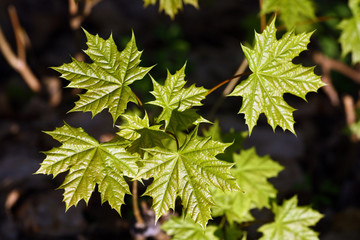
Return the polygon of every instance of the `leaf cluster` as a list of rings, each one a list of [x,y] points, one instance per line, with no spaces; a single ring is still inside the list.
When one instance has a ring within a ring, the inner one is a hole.
[[[285,202],[283,207],[271,206],[270,200],[276,198],[276,190],[266,179],[276,176],[283,168],[267,156],[259,158],[254,149],[238,151],[245,134],[232,132],[226,137],[221,134],[217,124],[201,137],[199,133],[199,124],[210,122],[199,115],[194,107],[202,106],[202,102],[210,91],[204,88],[193,85],[186,87],[185,74],[185,65],[173,74],[168,71],[167,76],[163,85],[151,77],[154,100],[144,103],[162,108],[159,115],[150,118],[144,107],[142,114],[134,114],[127,109],[130,102],[142,104],[130,87],[136,81],[142,81],[152,68],[140,66],[142,52],[137,49],[134,33],[124,49],[119,53],[111,35],[107,40],[85,31],[88,49],[84,51],[91,59],[91,63],[80,62],[75,59],[54,69],[70,82],[68,87],[84,89],[72,111],[90,111],[93,116],[107,108],[112,117],[114,124],[120,122],[116,135],[111,141],[100,143],[81,128],[72,127],[66,123],[61,127],[47,133],[62,144],[46,152],[46,157],[36,173],[56,175],[67,172],[65,179],[60,188],[64,189],[64,200],[67,209],[83,199],[87,203],[97,184],[103,202],[107,201],[120,214],[125,194],[131,194],[128,182],[146,179],[154,179],[146,188],[144,195],[150,196],[153,200],[152,206],[156,221],[170,210],[174,210],[177,197],[182,201],[183,211],[183,220],[172,219],[163,228],[177,239],[181,239],[185,236],[195,239],[216,239],[214,227],[204,228],[212,217],[225,216],[230,225],[225,227],[225,234],[244,236],[242,232],[237,231],[233,225],[253,220],[250,210],[256,208],[273,208],[275,215],[275,222],[285,222],[283,227],[292,229],[282,217],[276,217],[286,211],[292,211],[290,216],[299,217],[296,199]],[[293,32],[286,33],[279,41],[276,37],[275,19],[262,34],[256,33],[254,49],[242,46],[252,72],[250,76],[236,87],[230,96],[242,96],[243,104],[239,113],[244,113],[250,134],[261,113],[265,113],[272,128],[281,127],[295,133],[292,113],[294,109],[287,104],[283,98],[285,92],[304,98],[309,91],[317,91],[323,84],[310,67],[292,64],[292,59],[305,49],[312,33],[304,33],[297,35]],[[276,232],[270,225],[261,229],[265,239],[268,235],[281,236],[288,233]],[[316,223],[320,215],[314,214],[314,221],[301,224],[304,230],[310,225]],[[160,1],[160,5],[172,3],[179,7],[179,1]],[[146,5],[156,1],[145,1]],[[188,4],[197,1],[183,1]],[[231,136],[230,142],[224,140]],[[309,236],[315,235],[309,230]],[[190,229],[185,234],[184,228]],[[311,211],[306,210],[304,216]]]

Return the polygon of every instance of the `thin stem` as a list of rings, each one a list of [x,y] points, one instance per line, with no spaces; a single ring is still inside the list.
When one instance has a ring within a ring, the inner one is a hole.
[[[145,225],[145,223],[141,215],[140,210],[138,204],[138,181],[136,180],[134,180],[132,186],[132,194],[133,206],[133,210],[136,221],[136,226],[140,228],[143,228]]]
[[[208,95],[220,87],[234,79],[237,79],[243,76],[249,75],[253,72],[248,71],[250,72],[246,72],[235,75],[232,77],[228,79],[227,79],[221,83],[217,85],[211,89],[210,89],[206,95],[206,96]]]
[[[237,83],[240,79],[240,77],[236,77],[236,78],[233,77],[232,79],[226,87],[218,101],[215,103],[208,116],[209,119],[212,119],[216,112],[222,104],[226,96],[233,90]],[[237,70],[234,76],[237,76],[244,73],[244,72],[248,66],[248,62],[246,58],[244,58],[244,59]]]
[[[140,106],[143,111],[143,112],[147,112],[146,111],[143,104],[138,96],[132,91],[136,98],[139,106]]]
[[[166,131],[166,133],[167,133],[174,137],[175,141],[176,141],[177,149],[178,151],[179,147],[179,143],[177,138],[175,134],[169,131]]]
[[[261,28],[261,32],[263,32],[266,26],[266,15],[264,14],[260,14],[260,20]],[[264,0],[259,0],[260,13],[262,11],[263,1]]]

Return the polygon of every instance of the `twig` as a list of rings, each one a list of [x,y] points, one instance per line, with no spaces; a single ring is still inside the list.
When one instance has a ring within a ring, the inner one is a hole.
[[[315,63],[320,65],[322,69],[322,78],[321,76],[322,81],[327,85],[323,87],[324,92],[328,95],[328,96],[333,106],[338,106],[340,102],[338,94],[335,88],[332,83],[331,74],[330,75],[331,69],[330,62],[326,60],[325,60],[324,56],[320,53],[315,53],[313,56]]]
[[[345,95],[342,100],[344,100],[343,101],[345,112],[347,126],[349,127],[356,122],[356,117],[355,106],[353,97],[349,95]],[[358,141],[358,137],[356,133],[353,133],[350,138],[352,142],[356,142]]]
[[[18,58],[25,62],[26,60],[26,48],[25,50],[26,43],[23,30],[20,24],[18,16],[16,10],[14,6],[10,5],[8,8],[8,10],[10,18],[16,39],[17,51]]]
[[[238,80],[243,76],[249,75],[251,74],[250,70],[249,72],[245,72],[240,74],[237,74],[230,78],[217,85],[211,89],[210,89],[206,95],[208,95],[220,87],[234,79]]]
[[[145,227],[145,223],[141,215],[140,210],[138,204],[138,181],[136,180],[134,180],[132,186],[132,194],[133,210],[136,221],[136,227],[141,229]]]
[[[84,6],[82,10],[83,11],[80,11],[79,4],[74,1],[76,0],[69,0],[69,13],[71,17],[70,22],[70,26],[72,30],[78,30],[80,27],[85,18],[90,14],[93,7],[101,1],[102,0],[85,0]]]
[[[346,120],[348,126],[353,125],[351,124],[355,123],[356,119],[355,106],[353,98],[349,95],[345,95],[343,98],[344,108],[345,108]]]
[[[325,64],[332,70],[334,70],[348,77],[358,84],[360,84],[360,72],[357,71],[345,64],[341,62],[327,57],[321,53],[320,52],[316,52],[313,54],[313,58],[316,64],[325,65]]]
[[[25,60],[20,59],[24,57],[24,55],[20,57],[15,55],[4,35],[1,26],[0,27],[0,50],[11,67],[19,73],[28,85],[34,92],[38,92],[41,90],[41,86],[38,79],[35,76],[27,64]],[[25,43],[20,41],[22,40],[17,40],[17,43],[21,44]],[[14,29],[15,33],[19,31],[20,30]],[[14,37],[18,38],[19,37],[16,33]],[[23,47],[17,47],[20,48],[25,48],[24,44]],[[21,49],[20,52],[22,51]]]
[[[239,76],[239,77],[232,79],[232,81],[228,84],[223,92],[223,95],[224,97],[228,95],[234,88],[240,79],[240,77],[239,75],[245,72],[245,71],[248,66],[248,62],[246,58],[244,58],[244,59],[237,70],[235,74],[235,76]]]

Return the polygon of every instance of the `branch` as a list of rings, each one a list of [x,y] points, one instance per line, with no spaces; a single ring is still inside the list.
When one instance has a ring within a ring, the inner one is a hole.
[[[101,1],[102,0],[85,0],[84,6],[82,11],[79,10],[79,4],[74,1],[76,0],[69,0],[69,13],[71,17],[70,22],[70,26],[72,30],[78,30],[80,27],[85,18],[90,14],[93,7]]]
[[[219,107],[221,106],[225,98],[234,88],[240,79],[241,76],[245,71],[248,66],[248,63],[246,58],[244,58],[244,59],[237,70],[234,76],[238,76],[236,77],[231,79],[231,80],[224,90],[221,96],[218,100],[214,105],[209,114],[208,117],[210,119],[214,116]]]
[[[16,40],[18,46],[19,56],[16,56],[5,37],[2,30],[0,25],[0,50],[11,67],[19,73],[30,88],[35,92],[40,92],[41,88],[39,81],[33,73],[27,64],[25,58],[25,54],[22,52],[25,51],[25,42],[20,39],[21,34],[19,34],[20,29],[14,29]],[[10,15],[14,14],[15,9],[10,7],[9,10],[11,12]],[[12,24],[17,28],[20,26],[15,23]]]
[[[313,60],[314,58],[315,63],[322,65],[321,66],[325,65],[331,69],[343,74],[351,79],[355,82],[359,84],[360,84],[360,72],[357,71],[345,64],[341,62],[327,57],[321,53],[316,51],[313,55]]]

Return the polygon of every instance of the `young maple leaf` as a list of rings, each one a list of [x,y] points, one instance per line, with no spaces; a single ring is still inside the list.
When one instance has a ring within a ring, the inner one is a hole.
[[[65,125],[50,132],[45,132],[63,144],[44,153],[47,155],[36,174],[52,174],[54,177],[60,173],[69,171],[63,183],[60,187],[65,190],[64,194],[64,201],[66,204],[66,209],[70,208],[72,205],[76,206],[79,201],[83,198],[87,204],[91,195],[95,188],[95,185],[98,184],[101,195],[102,202],[108,201],[111,207],[120,213],[121,206],[124,202],[124,198],[125,194],[131,194],[127,183],[124,178],[124,176],[134,177],[137,172],[137,166],[136,162],[140,159],[127,152],[124,148],[129,144],[117,138],[109,142],[100,143],[86,133],[83,129],[72,127],[65,123]]]
[[[285,239],[300,240],[314,240],[318,239],[318,233],[317,233],[308,227],[314,225],[323,217],[323,215],[309,207],[297,207],[298,201],[295,195],[294,197],[288,200],[284,201],[282,207],[274,204],[273,209],[275,216],[275,221],[272,223],[265,224],[259,228],[259,231],[263,233],[263,236],[259,240],[281,240]]]
[[[131,143],[127,149],[128,152],[141,154],[139,155],[143,158],[145,148],[164,147],[163,140],[168,139],[172,140],[172,138],[166,133],[160,129],[161,125],[156,125],[150,126],[148,116],[146,112],[143,119],[136,115],[123,114],[122,117],[125,121],[119,128],[121,130],[116,134],[126,139],[131,141]]]
[[[342,56],[345,57],[348,53],[352,53],[352,63],[355,64],[360,61],[360,27],[359,29],[360,23],[360,0],[349,0],[349,7],[353,15],[354,16],[348,19],[342,20],[338,26],[342,31],[339,40],[341,44],[342,48]]]
[[[224,190],[237,190],[239,189],[230,171],[232,164],[218,160],[215,156],[223,151],[229,144],[214,141],[210,138],[203,138],[197,137],[198,128],[196,127],[190,134],[188,138],[178,150],[171,150],[160,148],[144,149],[152,156],[142,163],[145,165],[139,171],[138,177],[147,179],[153,177],[154,180],[144,194],[153,197],[153,207],[156,216],[156,220],[170,209],[175,209],[175,201],[178,195],[181,198],[184,206],[184,213],[190,217],[204,228],[211,217],[210,209],[214,204],[208,186],[215,186]]]
[[[189,119],[190,119],[197,123],[202,122],[208,122],[204,119],[194,111],[190,110],[191,107],[196,106],[200,106],[202,105],[201,101],[206,97],[208,90],[202,87],[196,87],[194,84],[187,88],[184,88],[186,81],[184,80],[185,76],[185,70],[186,64],[173,75],[168,71],[164,86],[162,86],[153,79],[152,78],[154,89],[151,93],[153,94],[156,100],[147,103],[158,106],[164,108],[157,120],[159,122],[163,120],[165,121],[165,128],[168,128],[169,125],[171,129],[176,131],[180,126],[178,125],[189,126]]]
[[[238,191],[239,192],[228,192],[230,191],[223,192],[217,189],[212,193],[214,199],[215,205],[212,209],[212,217],[216,217],[225,215],[227,220],[231,226],[235,222],[240,223],[247,222],[255,220],[249,211],[254,208],[252,201],[247,195],[246,193]]]
[[[87,37],[87,41],[88,49],[84,51],[91,59],[93,63],[86,63],[73,59],[73,62],[57,67],[52,68],[63,74],[60,76],[70,81],[68,87],[86,89],[86,93],[80,95],[80,99],[75,103],[75,107],[69,111],[90,111],[94,115],[98,114],[104,109],[108,108],[113,118],[114,122],[125,110],[129,101],[137,102],[136,97],[128,85],[137,80],[143,79],[145,75],[149,72],[152,67],[139,67],[142,52],[137,50],[134,34],[122,52],[118,52],[117,48],[111,35],[106,41],[100,37],[92,35],[84,30]]]
[[[262,34],[255,33],[255,45],[253,49],[241,46],[249,63],[249,67],[253,73],[247,79],[238,84],[229,96],[243,96],[243,101],[242,106],[239,112],[245,114],[246,123],[249,128],[249,134],[251,134],[253,128],[256,124],[260,114],[264,113],[273,129],[279,126],[285,130],[287,129],[295,134],[294,127],[294,121],[292,113],[295,109],[288,105],[283,98],[284,93],[290,93],[301,98],[305,99],[306,94],[311,91],[316,92],[320,87],[326,85],[321,82],[320,76],[315,75],[313,71],[314,67],[305,67],[298,65],[292,63],[293,58],[299,55],[299,53],[307,49],[306,47],[310,40],[311,33],[295,35],[292,31],[283,35],[279,41],[276,37],[275,18],[270,25],[266,28]]]
[[[293,29],[297,25],[295,24],[301,23],[307,20],[316,18],[315,13],[314,4],[312,0],[264,0],[261,10],[263,14],[274,12],[279,12],[281,22],[285,25],[286,29],[289,30]]]
[[[270,208],[269,198],[275,198],[277,192],[273,185],[268,182],[267,179],[273,177],[277,176],[279,172],[283,170],[283,167],[268,156],[260,157],[256,154],[255,147],[247,150],[242,150],[240,154],[234,154],[234,160],[236,168],[232,168],[232,173],[237,178],[237,182],[240,187],[245,193],[245,198],[250,199],[253,204],[260,209],[264,207]]]
[[[185,5],[186,4],[189,4],[195,7],[196,8],[198,8],[198,0],[159,0],[159,11],[166,11],[164,12],[172,18],[170,19],[174,19],[175,15],[179,12],[178,11],[183,9],[183,1]],[[151,4],[154,5],[156,4],[157,0],[144,0],[145,7]]]
[[[168,235],[172,235],[172,240],[220,240],[220,238],[215,235],[215,232],[218,228],[215,226],[208,226],[205,230],[190,218],[186,217],[186,218],[177,217],[179,218],[172,217],[169,221],[166,221],[161,227]]]

